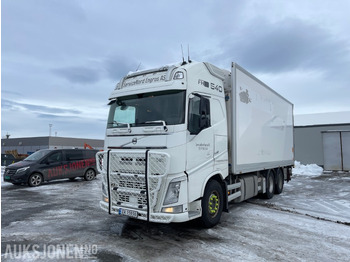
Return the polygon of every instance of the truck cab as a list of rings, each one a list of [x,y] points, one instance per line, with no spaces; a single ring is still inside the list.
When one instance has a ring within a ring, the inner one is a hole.
[[[97,155],[100,171],[103,175],[103,198],[101,202],[101,207],[111,213],[122,214],[145,220],[157,222],[181,222],[200,217],[202,213],[201,202],[208,180],[214,177],[224,189],[223,181],[228,174],[227,129],[224,84],[229,72],[220,70],[209,64],[193,62],[182,65],[167,66],[154,70],[133,73],[122,79],[110,96],[110,108],[107,126],[104,151]],[[212,210],[223,208],[223,203],[215,202]]]

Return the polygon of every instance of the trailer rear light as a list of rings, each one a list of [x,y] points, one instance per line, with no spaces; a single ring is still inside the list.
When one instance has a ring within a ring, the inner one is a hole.
[[[182,213],[183,211],[183,206],[181,205],[177,206],[171,207],[166,207],[162,208],[162,212],[167,213]]]
[[[184,78],[184,73],[180,71],[177,71],[174,75],[173,80],[182,79]]]

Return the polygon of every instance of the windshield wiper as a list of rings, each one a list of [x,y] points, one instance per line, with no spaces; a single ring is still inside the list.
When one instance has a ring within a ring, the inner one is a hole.
[[[166,127],[166,122],[163,120],[156,120],[152,121],[147,121],[144,123],[161,123],[163,126],[165,132],[169,131],[168,130],[167,125]]]

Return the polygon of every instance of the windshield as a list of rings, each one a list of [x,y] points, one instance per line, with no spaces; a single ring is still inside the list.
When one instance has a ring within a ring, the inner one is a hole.
[[[50,150],[40,150],[32,154],[23,160],[28,161],[35,161],[39,160],[45,156],[52,151]]]
[[[118,98],[110,102],[110,109],[107,128],[112,128],[129,125],[132,126],[155,125],[161,125],[163,120],[166,125],[172,125],[183,124],[185,120],[185,90],[173,90],[171,91],[167,91],[147,93],[128,96]]]

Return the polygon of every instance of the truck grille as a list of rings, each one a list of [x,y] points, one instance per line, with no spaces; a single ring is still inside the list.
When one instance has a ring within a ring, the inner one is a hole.
[[[158,193],[164,183],[163,182],[168,170],[169,164],[169,157],[167,153],[153,152],[147,152],[148,156],[146,166],[146,152],[136,151],[138,152],[119,150],[115,150],[109,152],[109,179],[111,191],[111,201],[113,207],[128,207],[143,210],[147,210],[146,170],[147,171],[149,200],[150,209],[154,212],[156,208]],[[107,174],[107,152],[101,152],[96,155],[97,161],[97,169],[105,178]],[[105,183],[107,183],[107,179],[105,179]]]

